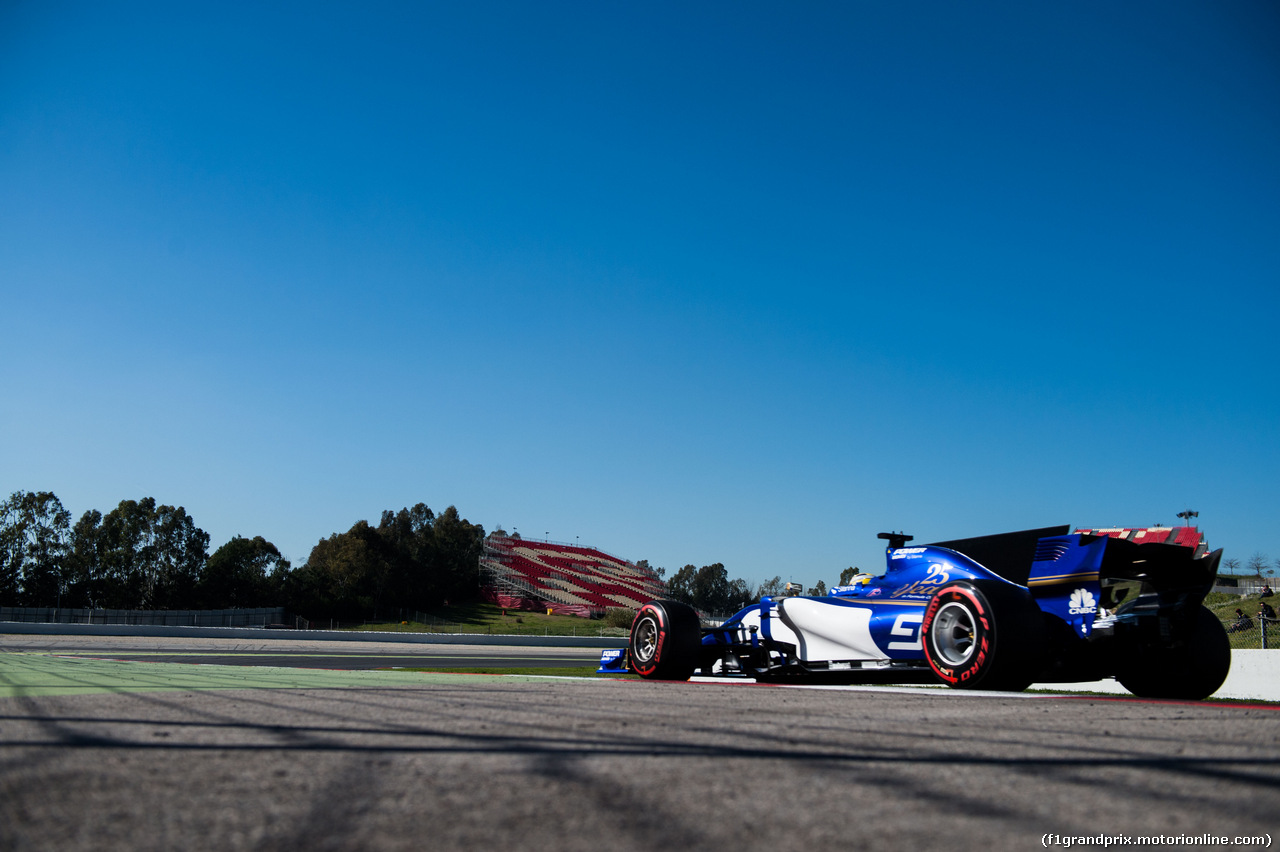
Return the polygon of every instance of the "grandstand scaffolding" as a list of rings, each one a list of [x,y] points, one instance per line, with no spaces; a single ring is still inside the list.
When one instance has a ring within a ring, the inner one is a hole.
[[[663,584],[654,573],[598,549],[574,544],[527,540],[514,536],[490,535],[485,542],[479,566],[486,597],[508,608],[547,609],[562,613],[589,616],[601,615],[608,608],[637,609],[647,601],[663,596]]]

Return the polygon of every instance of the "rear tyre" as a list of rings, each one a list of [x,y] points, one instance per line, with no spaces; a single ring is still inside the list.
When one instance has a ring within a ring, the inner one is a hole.
[[[1140,697],[1191,700],[1200,700],[1208,697],[1218,690],[1227,677],[1231,662],[1230,641],[1222,624],[1210,610],[1202,606],[1197,611],[1192,629],[1184,642],[1173,648],[1145,647],[1131,657],[1115,676],[1127,690]]]
[[[698,666],[701,655],[701,627],[697,613],[690,607],[682,603],[666,600],[650,602],[641,607],[632,624],[629,648],[631,669],[646,679],[669,680],[688,680]]]
[[[994,581],[979,580],[951,582],[938,590],[928,604],[921,627],[925,657],[936,677],[952,688],[1021,691],[1031,684],[1040,666],[1045,641],[1043,617],[1038,607],[1025,589]]]

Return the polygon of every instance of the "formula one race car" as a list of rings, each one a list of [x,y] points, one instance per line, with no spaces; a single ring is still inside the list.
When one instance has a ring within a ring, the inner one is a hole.
[[[1145,697],[1203,699],[1216,691],[1227,677],[1232,653],[1222,623],[1201,603],[1215,581],[1222,550],[1206,553],[1204,546],[1146,543],[1055,527],[910,547],[911,536],[887,532],[886,573],[832,589],[825,597],[766,597],[717,626],[704,628],[692,607],[673,601],[650,601],[634,617],[628,649],[603,652],[601,671],[632,671],[649,679],[686,680],[694,675],[784,682],[792,678],[832,680],[911,680],[920,676],[958,688],[1020,691],[1034,682],[1093,681],[1113,676],[1133,694]]]

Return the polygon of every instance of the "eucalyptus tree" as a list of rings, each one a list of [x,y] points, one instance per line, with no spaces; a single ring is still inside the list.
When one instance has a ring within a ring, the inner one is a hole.
[[[483,550],[484,530],[481,525],[471,523],[460,515],[456,507],[451,505],[435,518],[432,525],[433,555],[434,601],[456,600],[471,600],[479,597],[479,560]]]
[[[669,599],[695,606],[695,580],[698,568],[691,564],[687,564],[675,572],[667,582],[666,591]]]
[[[67,584],[66,558],[71,537],[70,514],[52,492],[34,492],[16,491],[0,507],[0,601],[31,606],[50,606],[59,605]]]
[[[128,609],[184,608],[194,605],[194,592],[208,556],[209,535],[197,526],[184,508],[157,504],[153,497],[140,500],[125,500],[104,516],[95,511],[87,512],[75,526],[71,553],[72,573],[79,592],[91,606]]]
[[[688,563],[673,574],[666,584],[666,594],[670,599],[686,603],[705,613],[723,613],[735,611],[752,599],[751,588],[744,579],[730,580],[725,567],[722,563],[714,563],[700,568]]]

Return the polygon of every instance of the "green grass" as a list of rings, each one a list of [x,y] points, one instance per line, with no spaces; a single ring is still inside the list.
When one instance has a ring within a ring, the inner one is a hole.
[[[1204,604],[1220,618],[1226,620],[1231,620],[1235,617],[1234,612],[1236,608],[1240,608],[1252,616],[1257,614],[1259,604],[1262,599],[1256,594],[1243,597],[1237,594],[1214,592],[1205,597]],[[1268,600],[1274,607],[1276,603],[1274,597]]]
[[[1236,620],[1235,609],[1241,609],[1254,620],[1254,629],[1227,634],[1233,649],[1261,649],[1261,626],[1258,620],[1259,603],[1263,600],[1259,595],[1253,594],[1242,597],[1237,594],[1214,592],[1206,596],[1204,603],[1226,627]],[[1280,624],[1270,623],[1267,628],[1268,647],[1272,649],[1280,649]],[[1280,606],[1280,602],[1273,595],[1268,601],[1275,608]]]
[[[528,612],[503,609],[494,604],[475,602],[446,607],[422,615],[425,620],[406,623],[399,622],[369,623],[352,629],[360,631],[511,635],[538,635],[600,637],[625,637],[630,634],[626,628],[608,627],[603,619],[590,619],[565,615],[548,615],[544,612]]]

